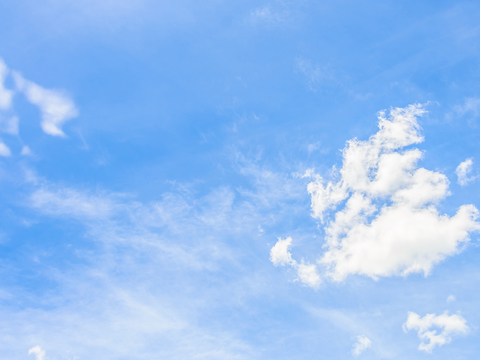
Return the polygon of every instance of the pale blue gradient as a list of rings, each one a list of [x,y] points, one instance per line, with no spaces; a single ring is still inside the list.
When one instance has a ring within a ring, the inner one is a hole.
[[[421,102],[430,113],[419,120],[425,140],[418,148],[425,152],[420,165],[448,176],[451,195],[440,204],[440,211],[452,216],[463,203],[480,207],[480,178],[463,187],[457,184],[456,167],[468,158],[474,158],[472,176],[480,175],[480,4],[473,1],[282,1],[22,0],[0,3],[0,56],[8,67],[45,88],[63,90],[75,103],[80,115],[62,126],[67,138],[53,137],[41,131],[39,110],[19,94],[14,99],[14,112],[20,119],[19,136],[2,133],[0,139],[12,150],[12,157],[0,158],[0,357],[11,360],[36,358],[27,351],[38,344],[46,353],[46,359],[350,359],[357,336],[366,335],[373,344],[357,358],[374,359],[473,359],[480,358],[480,274],[478,233],[460,253],[438,264],[427,278],[419,274],[375,280],[353,275],[340,284],[327,281],[315,290],[300,284],[293,271],[272,265],[268,253],[279,237],[293,236],[295,259],[314,262],[323,250],[322,224],[312,218],[305,171],[311,167],[327,178],[332,165],[341,166],[341,150],[352,137],[364,140],[377,131],[377,111]],[[420,342],[415,333],[401,330],[409,312],[439,314],[446,310],[463,315],[471,331],[434,350],[432,355],[416,350]],[[28,145],[33,155],[20,156],[22,145]],[[5,85],[12,90],[15,86],[11,75]],[[457,300],[446,303],[450,294]]]

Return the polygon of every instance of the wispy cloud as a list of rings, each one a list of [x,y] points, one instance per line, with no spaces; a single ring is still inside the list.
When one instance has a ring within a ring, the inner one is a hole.
[[[7,89],[4,84],[8,74],[9,74],[9,70],[4,62],[0,57],[0,110],[9,110],[12,104],[12,100],[14,95],[14,91],[12,90]]]
[[[473,158],[469,158],[464,161],[460,163],[455,172],[457,176],[457,181],[461,186],[465,186],[469,183],[474,181],[477,178],[474,176],[469,177],[468,175],[471,173],[473,165]]]
[[[403,327],[404,331],[414,330],[418,330],[418,336],[422,341],[418,348],[419,349],[431,353],[435,347],[450,343],[452,339],[452,335],[465,334],[468,332],[469,328],[466,324],[466,320],[460,315],[449,315],[447,311],[440,315],[428,314],[422,317],[413,312],[409,312],[407,320]],[[437,334],[437,330],[434,328],[441,329],[441,332]],[[428,340],[428,344],[424,342]]]
[[[32,153],[29,147],[23,144],[18,138],[20,121],[19,117],[15,115],[15,110],[13,107],[13,99],[15,95],[23,93],[29,102],[39,107],[41,114],[42,120],[40,125],[43,131],[47,134],[55,136],[66,136],[61,127],[66,121],[78,116],[78,111],[73,101],[61,91],[46,89],[26,79],[19,73],[8,68],[4,61],[0,57],[0,132],[16,137],[16,141],[21,143],[22,146],[21,155],[29,155]],[[7,157],[11,156],[12,152],[8,146],[0,140],[0,156]],[[5,87],[5,82],[8,76],[12,76],[16,85],[16,89],[12,90]]]
[[[42,119],[41,126],[43,131],[47,134],[54,136],[66,136],[61,127],[65,122],[78,116],[78,111],[73,101],[62,91],[46,89],[31,81],[27,80],[18,72],[14,72],[13,75],[18,91],[24,93],[28,100],[33,104],[40,108]]]
[[[284,205],[289,202],[295,204],[306,181],[287,174],[276,173],[239,156],[235,165],[247,181],[237,189],[219,186],[198,197],[193,186],[172,185],[175,189],[147,202],[138,201],[132,194],[83,189],[52,183],[33,175],[28,176],[32,190],[24,203],[38,216],[37,223],[50,217],[59,223],[75,221],[85,229],[78,241],[69,237],[61,238],[62,246],[73,251],[71,255],[79,264],[66,268],[46,267],[41,276],[56,284],[54,292],[45,295],[29,294],[35,305],[29,309],[7,312],[0,308],[1,324],[18,324],[10,330],[17,340],[8,345],[18,347],[32,337],[54,358],[71,357],[89,358],[91,354],[108,353],[110,357],[131,356],[148,359],[161,354],[166,358],[250,359],[256,357],[250,346],[233,330],[225,326],[212,314],[217,307],[234,309],[254,296],[268,296],[270,283],[262,267],[269,268],[268,259],[251,255],[260,250],[269,253],[264,241],[244,241],[265,237],[259,230],[262,226],[270,227],[291,215],[291,209]],[[40,248],[35,250],[35,264],[49,264],[45,251]],[[302,277],[308,276],[308,268],[299,263]],[[271,209],[279,209],[272,218]]]
[[[447,118],[452,118],[453,115],[462,117],[466,117],[468,124],[472,127],[476,127],[477,123],[477,120],[480,115],[480,98],[476,97],[467,97],[462,104],[457,105],[453,107],[453,113],[447,114]]]
[[[478,117],[480,114],[480,98],[472,97],[470,98],[466,98],[463,104],[455,106],[455,111],[461,115],[464,115],[469,113],[475,117]]]
[[[301,73],[305,78],[307,82],[309,89],[314,91],[318,89],[318,87],[326,83],[330,83],[334,78],[333,72],[329,66],[321,66],[317,64],[312,63],[312,61],[308,59],[297,57],[295,60],[295,71]]]

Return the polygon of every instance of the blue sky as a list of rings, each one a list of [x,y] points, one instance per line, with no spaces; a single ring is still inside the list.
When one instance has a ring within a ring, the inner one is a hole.
[[[479,325],[480,251],[478,243],[480,104],[480,4],[472,1],[334,1],[174,1],[23,0],[0,3],[0,226],[0,350],[4,359],[66,360],[97,359],[471,359],[480,357]]]

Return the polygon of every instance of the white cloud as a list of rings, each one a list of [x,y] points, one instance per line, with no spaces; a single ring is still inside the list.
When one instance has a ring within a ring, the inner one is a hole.
[[[14,93],[13,91],[8,89],[4,87],[4,82],[9,72],[8,68],[2,59],[0,57],[0,110],[6,110],[10,109],[12,102],[12,100]]]
[[[435,346],[441,346],[451,342],[451,335],[466,334],[469,328],[466,324],[466,320],[461,315],[448,315],[447,310],[442,314],[437,316],[434,314],[428,314],[422,317],[413,312],[409,312],[407,320],[403,327],[404,331],[414,330],[418,330],[418,336],[422,341],[418,348],[419,349],[431,353]],[[442,330],[438,335],[437,330]],[[424,342],[428,340],[428,344]]]
[[[47,359],[45,357],[46,354],[45,351],[40,348],[38,345],[34,347],[30,349],[29,348],[28,354],[30,355],[34,354],[36,360],[43,360]]]
[[[65,136],[65,135],[61,128],[64,122],[78,116],[78,112],[73,101],[63,93],[55,90],[46,89],[40,86],[35,83],[25,79],[18,73],[14,71],[13,75],[18,90],[24,93],[28,100],[33,104],[39,107],[42,115],[41,127],[44,132],[53,136]]]
[[[313,288],[317,288],[320,284],[321,283],[321,279],[317,272],[317,269],[315,265],[311,264],[305,264],[303,261],[299,264],[295,263],[295,266],[297,271],[298,279],[305,284]]]
[[[362,336],[357,336],[357,341],[354,345],[352,350],[352,354],[355,356],[359,356],[362,352],[371,347],[371,340],[367,337],[364,335],[360,335]]]
[[[279,238],[276,244],[272,248],[270,252],[270,259],[272,263],[276,266],[280,265],[284,266],[292,263],[291,253],[288,251],[293,239],[289,237],[283,240]]]
[[[272,263],[276,266],[280,265],[282,266],[289,265],[295,269],[297,273],[298,279],[303,283],[314,288],[318,287],[321,283],[321,279],[317,272],[316,266],[312,264],[305,264],[303,260],[300,264],[291,258],[291,253],[289,252],[289,248],[292,242],[292,238],[289,237],[283,240],[279,238],[276,244],[272,248],[270,252],[270,259]]]
[[[447,303],[450,303],[456,301],[456,297],[453,295],[449,295],[447,298]]]
[[[343,165],[339,172],[340,180],[324,183],[320,177],[308,185],[308,190],[312,197],[313,216],[323,221],[324,215],[345,200],[343,209],[337,211],[325,228],[327,250],[319,262],[327,267],[328,276],[339,282],[350,274],[361,274],[376,278],[380,276],[403,275],[415,272],[422,272],[427,275],[435,263],[458,252],[460,244],[469,240],[469,233],[479,229],[477,209],[472,205],[462,205],[455,216],[440,215],[435,205],[448,194],[448,180],[444,174],[417,167],[417,162],[422,158],[422,152],[417,149],[401,150],[406,146],[422,142],[417,117],[426,113],[420,105],[411,105],[405,108],[391,109],[388,119],[383,111],[379,116],[379,131],[366,141],[350,140],[343,152]]]
[[[311,196],[313,216],[325,224],[325,253],[318,259],[318,264],[324,268],[324,276],[340,282],[352,274],[362,274],[376,279],[381,276],[404,275],[421,271],[427,276],[435,264],[459,251],[462,244],[470,240],[469,234],[480,229],[477,219],[478,211],[474,205],[462,205],[454,216],[439,214],[437,203],[449,194],[447,177],[443,174],[418,167],[417,163],[422,157],[421,150],[402,148],[424,141],[416,118],[426,113],[421,105],[411,105],[405,108],[392,109],[388,117],[384,111],[379,113],[379,131],[366,141],[350,140],[343,150],[343,164],[340,170],[333,169],[333,180],[326,182],[318,175],[310,174],[314,179],[307,187]],[[341,204],[341,209],[334,211]]]
[[[472,170],[473,162],[473,158],[469,158],[464,161],[460,163],[455,172],[458,178],[457,182],[462,186],[466,186],[469,182],[475,181],[475,177],[468,177],[468,175]]]
[[[11,152],[8,146],[6,145],[2,142],[0,142],[0,156],[7,157],[11,156]]]

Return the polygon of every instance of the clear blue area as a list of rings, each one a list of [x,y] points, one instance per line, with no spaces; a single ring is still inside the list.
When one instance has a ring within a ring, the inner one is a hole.
[[[426,141],[416,147],[425,152],[420,166],[444,173],[450,180],[450,194],[438,208],[450,216],[464,203],[480,207],[479,179],[461,188],[454,170],[466,158],[474,158],[472,177],[480,174],[480,3],[473,1],[280,1],[22,0],[0,2],[0,56],[8,67],[45,88],[63,90],[75,103],[80,115],[64,124],[65,139],[42,133],[39,110],[18,94],[12,106],[20,120],[18,136],[0,133],[0,138],[12,151],[11,157],[0,157],[0,356],[6,359],[34,359],[27,351],[38,344],[46,353],[45,359],[350,359],[357,335],[366,335],[373,343],[358,359],[476,359],[480,357],[480,274],[478,233],[459,253],[438,264],[427,278],[420,274],[374,279],[351,275],[343,283],[325,282],[316,290],[302,285],[288,268],[273,267],[268,254],[279,237],[293,236],[295,258],[313,262],[323,250],[322,224],[312,218],[306,178],[297,177],[311,167],[327,178],[332,165],[341,166],[341,150],[352,137],[364,140],[377,131],[377,111],[422,102],[430,113],[419,120]],[[432,355],[416,349],[421,341],[414,331],[402,331],[408,312],[441,314],[446,310],[463,315],[471,331],[434,350]],[[36,203],[31,197],[40,190],[58,195],[67,205]],[[24,144],[32,150],[32,156],[19,155]],[[12,90],[15,84],[10,76],[4,85]],[[94,206],[78,210],[85,202]],[[450,294],[457,300],[446,303]]]

